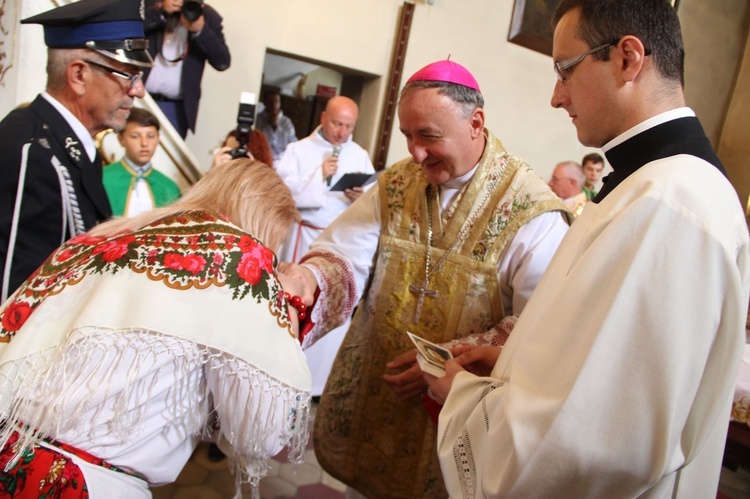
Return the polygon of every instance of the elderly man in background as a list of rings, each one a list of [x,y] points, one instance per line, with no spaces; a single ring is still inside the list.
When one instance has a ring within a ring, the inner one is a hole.
[[[744,212],[720,162],[693,111],[685,106],[683,90],[683,46],[678,17],[668,0],[562,0],[554,15],[553,60],[558,79],[550,102],[570,115],[582,145],[602,148],[614,172],[568,233],[498,359],[496,349],[473,349],[445,363],[446,377],[430,379],[431,388],[441,400],[451,387],[439,419],[440,458],[448,489],[453,497],[611,498],[716,498],[736,376],[744,347],[750,278],[750,242]],[[480,373],[481,377],[464,371],[462,365]]]
[[[587,196],[583,189],[584,182],[586,177],[580,165],[574,161],[566,161],[557,164],[548,183],[550,187],[562,200],[567,209],[572,213],[574,217],[578,217],[588,201]]]
[[[485,125],[484,100],[476,80],[464,67],[452,61],[438,61],[413,74],[402,91],[398,107],[399,125],[412,155],[381,173],[376,188],[369,189],[315,241],[300,265],[287,270],[303,274],[310,295],[320,292],[311,314],[315,324],[303,341],[303,348],[346,319],[363,294],[316,413],[315,453],[324,470],[369,497],[409,498],[446,496],[436,453],[436,428],[425,406],[431,403],[407,330],[435,343],[463,342],[503,344],[516,315],[520,314],[568,227],[562,203],[529,165],[508,153]]]
[[[27,107],[12,111],[0,124],[0,265],[2,284],[0,301],[4,301],[55,249],[69,238],[83,233],[113,214],[102,181],[101,160],[92,137],[106,129],[122,130],[135,99],[145,94],[142,78],[143,69],[152,66],[143,29],[140,0],[81,0],[21,21],[43,25],[48,54],[46,90]]]

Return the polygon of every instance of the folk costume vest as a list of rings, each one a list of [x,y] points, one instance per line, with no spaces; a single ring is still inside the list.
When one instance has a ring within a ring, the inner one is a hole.
[[[498,139],[486,131],[487,144],[476,173],[441,217],[435,186],[429,185],[420,166],[409,159],[399,162],[382,174],[379,180],[382,212],[382,227],[374,273],[335,362],[316,416],[315,449],[319,461],[328,472],[370,497],[446,497],[436,452],[436,428],[419,399],[401,400],[380,378],[386,371],[385,364],[413,347],[406,334],[407,330],[437,343],[489,330],[504,317],[497,274],[498,263],[503,250],[522,225],[545,211],[564,210],[561,203],[528,165],[507,153]],[[425,281],[428,221],[432,217],[431,276]],[[428,291],[422,298],[420,290]]]

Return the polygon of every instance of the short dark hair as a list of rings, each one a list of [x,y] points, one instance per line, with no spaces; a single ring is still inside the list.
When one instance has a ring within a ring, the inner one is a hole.
[[[642,42],[647,52],[653,59],[658,72],[666,79],[677,81],[684,87],[684,49],[679,20],[674,8],[668,0],[561,0],[553,14],[552,27],[556,27],[561,18],[568,12],[575,9],[580,9],[580,19],[577,36],[592,48],[609,43],[615,43],[627,35],[635,36]],[[609,60],[609,50],[602,50],[591,55],[598,60]]]
[[[133,107],[126,121],[126,124],[132,122],[144,127],[154,126],[159,132],[160,126],[158,119],[150,112],[144,109]]]
[[[266,100],[270,97],[274,95],[281,95],[279,90],[274,89],[270,89],[265,91],[262,96],[262,102],[266,102]]]
[[[604,159],[600,154],[596,153],[589,153],[584,156],[581,163],[582,166],[586,166],[584,165],[589,162],[596,164],[600,164],[598,163],[604,164]]]
[[[480,92],[466,86],[447,82],[427,80],[416,80],[418,81],[408,82],[401,91],[399,99],[400,100],[417,89],[434,88],[438,88],[438,94],[446,96],[461,106],[466,116],[470,116],[476,108],[484,108],[484,98]]]

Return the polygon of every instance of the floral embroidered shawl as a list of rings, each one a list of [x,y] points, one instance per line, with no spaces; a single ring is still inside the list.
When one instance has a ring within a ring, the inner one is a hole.
[[[66,370],[63,387],[76,383],[68,371],[75,371],[74,363],[86,363],[86,348],[78,347],[76,357],[65,358],[71,344],[106,333],[137,329],[156,337],[163,336],[184,339],[200,347],[205,356],[229,355],[234,365],[240,365],[248,383],[257,397],[268,396],[283,402],[284,412],[259,416],[255,407],[236,408],[247,413],[240,428],[225,436],[229,440],[243,438],[250,448],[272,435],[271,427],[287,423],[286,442],[292,446],[290,457],[300,462],[307,440],[307,421],[311,384],[310,373],[298,343],[290,327],[283,292],[274,274],[276,259],[273,253],[257,240],[218,215],[207,212],[190,212],[168,217],[136,231],[105,238],[93,237],[86,234],[73,238],[56,251],[0,308],[0,418],[10,424],[0,427],[0,448],[18,425],[31,424],[36,431],[25,431],[21,444],[30,445],[44,437],[53,437],[62,422],[56,419],[54,406],[35,422],[19,421],[18,414],[25,394]],[[256,483],[265,471],[265,456],[258,453],[239,465],[246,478]],[[185,424],[192,432],[196,425]],[[233,456],[241,461],[248,456]],[[164,310],[167,303],[174,309]]]

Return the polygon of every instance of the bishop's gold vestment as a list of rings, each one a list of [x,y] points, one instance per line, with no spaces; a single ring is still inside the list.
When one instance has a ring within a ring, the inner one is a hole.
[[[315,449],[318,460],[329,473],[370,497],[438,497],[446,495],[436,453],[436,428],[419,399],[402,400],[381,379],[387,362],[413,347],[405,330],[437,343],[489,330],[504,318],[496,270],[502,251],[523,224],[545,212],[564,209],[561,203],[537,174],[525,163],[507,153],[498,139],[487,131],[487,144],[476,173],[442,216],[442,233],[436,196],[431,196],[434,235],[431,256],[433,268],[462,231],[465,222],[471,225],[464,238],[450,252],[430,279],[429,288],[438,291],[437,297],[425,296],[419,323],[412,323],[419,295],[410,291],[410,284],[423,286],[427,243],[427,182],[421,167],[408,159],[395,164],[381,175],[378,184],[382,213],[382,225],[374,273],[335,362],[316,416]]]

